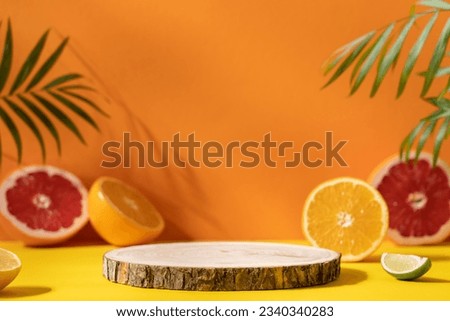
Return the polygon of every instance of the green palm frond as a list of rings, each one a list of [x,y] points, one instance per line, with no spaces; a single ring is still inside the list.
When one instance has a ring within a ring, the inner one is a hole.
[[[423,0],[418,2],[420,3],[418,4],[425,6],[446,10],[450,10],[450,4],[445,1],[439,0]]]
[[[11,74],[14,55],[13,48],[13,34],[10,20],[8,18],[0,62],[0,118],[13,140],[17,151],[17,161],[21,163],[23,151],[21,132],[23,127],[27,128],[32,132],[40,147],[42,160],[45,161],[47,148],[42,130],[46,130],[54,139],[58,153],[61,154],[61,141],[57,124],[64,126],[76,136],[82,144],[86,144],[85,138],[76,124],[74,117],[86,122],[96,130],[100,130],[98,125],[89,112],[93,110],[102,116],[109,117],[96,103],[85,95],[86,91],[97,92],[94,88],[83,83],[85,79],[83,75],[73,72],[55,76],[52,71],[62,55],[69,39],[65,37],[49,56],[43,58],[43,53],[46,46],[49,30],[42,35],[28,55],[16,75]],[[0,164],[3,153],[2,148],[2,136],[0,131]],[[65,109],[71,112],[66,114]]]
[[[438,128],[434,143],[433,152],[433,165],[435,165],[437,161],[443,141],[447,138],[450,132],[450,100],[443,98],[438,97],[434,98],[428,98],[427,101],[438,109],[428,116],[420,120],[418,124],[406,137],[401,144],[400,149],[400,154],[403,160],[409,158],[412,147],[416,140],[417,144],[415,154],[415,160],[418,159],[423,149],[426,142],[435,131]]]
[[[12,61],[12,37],[10,21],[8,19],[8,24],[7,31],[5,39],[5,43],[3,49],[2,59],[0,65],[0,92],[2,92],[8,78],[10,72]]]
[[[426,40],[438,17],[438,12],[435,12],[425,27],[410,51],[401,74],[397,93],[397,97],[400,97],[404,91],[407,82],[410,76],[416,62],[421,52]]]
[[[323,87],[327,87],[341,77],[345,72],[350,71],[350,94],[352,95],[358,91],[370,72],[374,71],[375,76],[371,86],[370,97],[374,97],[378,92],[389,70],[395,69],[402,51],[407,51],[407,55],[398,80],[397,97],[402,96],[419,58],[425,55],[421,52],[426,44],[431,45],[429,37],[439,18],[450,12],[450,3],[442,0],[429,0],[425,1],[418,1],[417,5],[427,7],[425,11],[417,12],[414,5],[409,16],[398,20],[385,27],[372,31],[342,47],[332,54],[324,66],[324,75],[335,71]],[[450,66],[445,65],[445,58],[449,56],[447,46],[450,39],[450,21],[448,17],[440,32],[439,38],[435,41],[433,53],[429,58],[427,70],[417,74],[423,78],[423,84],[419,98],[431,103],[437,109],[418,123],[401,143],[400,152],[401,159],[408,159],[414,144],[416,152],[415,157],[417,160],[427,141],[434,138],[433,161],[435,165],[439,155],[443,141],[449,136],[450,128],[450,101],[446,97],[450,90]],[[447,82],[444,88],[439,91],[439,96],[432,98],[427,97],[436,78],[447,77]],[[407,50],[406,45],[408,37],[412,38],[411,32],[412,28],[419,20],[426,20],[423,28],[416,39],[412,39],[412,46]]]

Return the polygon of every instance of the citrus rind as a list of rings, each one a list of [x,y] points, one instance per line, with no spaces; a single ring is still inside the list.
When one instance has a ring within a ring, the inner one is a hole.
[[[165,225],[162,217],[150,201],[136,189],[115,178],[109,177],[100,177],[94,182],[89,191],[88,196],[88,211],[91,223],[98,234],[106,241],[111,244],[118,246],[127,246],[147,243],[158,237],[163,230]],[[119,208],[116,205],[109,195],[104,191],[103,184],[107,182],[120,185],[129,190],[142,199],[151,210],[148,214],[152,216],[157,223],[153,226],[144,225],[129,217]]]
[[[381,265],[385,271],[399,280],[413,280],[418,278],[422,276],[430,270],[431,266],[431,260],[426,257],[422,257],[414,255],[397,254],[389,253],[383,253],[381,257]]]

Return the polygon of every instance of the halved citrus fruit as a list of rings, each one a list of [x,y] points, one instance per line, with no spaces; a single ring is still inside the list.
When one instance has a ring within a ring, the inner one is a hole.
[[[396,156],[391,157],[382,163],[369,178],[369,182],[380,191],[387,203],[390,215],[390,222],[388,235],[396,244],[407,245],[436,244],[444,240],[450,235],[450,188],[449,181],[450,169],[442,160],[438,161],[436,166],[432,167],[431,155],[423,153],[418,161],[411,160],[403,162]]]
[[[142,194],[134,188],[117,179],[109,177],[101,177],[94,182],[89,192],[88,201],[88,210],[92,225],[101,237],[111,244],[119,246],[125,246],[145,243],[149,242],[159,236],[164,227],[164,222],[162,217],[150,201]]]
[[[343,177],[324,182],[315,188],[308,196],[303,211],[303,232],[308,241],[315,246],[331,249],[341,253],[343,261],[359,261],[367,257],[377,249],[386,235],[388,224],[388,210],[385,202],[377,190],[362,180],[347,177]]]
[[[414,255],[399,254],[387,253],[383,253],[381,257],[381,264],[384,270],[396,278],[400,280],[413,280],[418,278],[424,275],[431,267],[431,262],[429,258],[425,257],[421,257]]]
[[[3,182],[0,186],[0,223],[3,229],[9,233],[13,239],[22,241],[27,245],[37,246],[57,244],[68,239],[78,232],[88,222],[87,205],[87,191],[79,179],[68,171],[52,166],[27,166],[12,172]]]
[[[1,290],[11,283],[15,279],[19,273],[21,268],[21,262],[17,255],[7,250],[0,248],[0,290]]]

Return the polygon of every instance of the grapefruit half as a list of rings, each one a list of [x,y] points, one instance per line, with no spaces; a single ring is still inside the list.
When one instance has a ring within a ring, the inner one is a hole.
[[[417,163],[412,158],[407,162],[402,162],[398,156],[393,156],[381,163],[373,172],[369,179],[372,185],[378,189],[387,203],[389,210],[389,223],[388,236],[396,243],[402,245],[411,245],[434,244],[444,241],[450,235],[450,188],[449,181],[450,169],[442,160],[438,161],[435,167],[432,166],[432,158],[430,154],[422,153]]]
[[[3,229],[9,233],[13,239],[22,241],[27,245],[36,246],[51,245],[63,242],[73,236],[88,222],[87,203],[87,190],[76,176],[69,172],[53,166],[26,166],[11,173],[0,186],[0,223]]]

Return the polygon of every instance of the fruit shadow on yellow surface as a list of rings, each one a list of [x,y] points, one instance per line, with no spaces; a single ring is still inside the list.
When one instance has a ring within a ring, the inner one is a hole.
[[[409,281],[406,282],[410,282],[427,283],[450,283],[450,279],[446,279],[430,277],[422,277],[415,280]]]
[[[10,286],[0,291],[0,300],[2,299],[13,298],[22,298],[40,295],[43,294],[50,292],[52,290],[50,287],[38,286]]]
[[[348,268],[341,268],[341,270],[339,278],[335,281],[326,284],[321,287],[334,287],[339,286],[352,285],[357,284],[366,280],[368,276],[366,272],[360,270]]]
[[[365,263],[380,263],[381,258],[381,254],[376,254],[378,255],[372,255],[366,258],[365,257],[363,261],[361,262]]]

